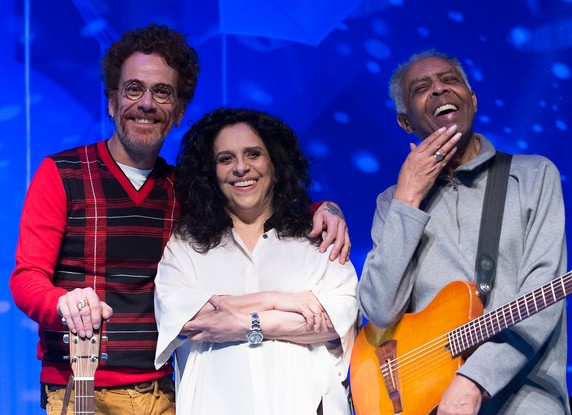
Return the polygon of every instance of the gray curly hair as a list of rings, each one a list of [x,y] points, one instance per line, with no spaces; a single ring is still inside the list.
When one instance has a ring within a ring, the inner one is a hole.
[[[406,109],[403,98],[403,91],[401,83],[404,73],[411,65],[420,60],[426,58],[437,58],[445,60],[451,63],[455,69],[459,72],[468,88],[472,91],[465,72],[460,62],[455,58],[451,56],[433,49],[429,49],[413,55],[405,62],[399,65],[392,74],[389,85],[389,94],[398,113],[406,113]]]

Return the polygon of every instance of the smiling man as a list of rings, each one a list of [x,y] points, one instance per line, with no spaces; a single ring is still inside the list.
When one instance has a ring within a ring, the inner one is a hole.
[[[399,322],[405,313],[421,313],[448,283],[458,280],[476,282],[475,264],[487,177],[497,153],[492,143],[472,129],[477,106],[477,99],[459,62],[450,56],[431,50],[413,56],[395,70],[390,83],[390,93],[398,113],[397,121],[406,132],[415,134],[422,140],[418,145],[410,143],[410,151],[401,168],[396,184],[379,195],[372,228],[373,247],[367,257],[358,289],[358,299],[362,312],[374,325],[387,328]],[[439,414],[569,414],[566,380],[566,342],[565,305],[563,301],[518,324],[479,346],[456,373],[443,393],[436,397]],[[566,269],[566,254],[563,200],[558,169],[543,156],[514,155],[511,162],[496,270],[496,280],[484,312],[490,311],[563,274]],[[402,402],[405,413],[416,413],[408,402]],[[421,334],[429,328],[422,323],[412,329]],[[446,322],[449,315],[439,315]],[[423,383],[413,387],[427,388]]]
[[[177,71],[170,66],[161,55],[136,52],[125,60],[119,82],[119,89],[113,89],[109,92],[110,98],[108,105],[110,117],[115,120],[116,130],[107,145],[116,162],[142,169],[152,168],[162,146],[163,142],[173,126],[179,124],[185,112],[185,104],[178,99],[174,89],[178,78]]]
[[[42,404],[48,414],[61,414],[65,399],[66,385],[71,372],[68,346],[61,340],[67,331],[61,322],[64,317],[71,332],[83,337],[91,337],[94,330],[101,329],[108,340],[101,342],[101,352],[107,354],[107,360],[99,362],[93,381],[95,414],[174,414],[174,387],[169,364],[156,371],[153,364],[157,334],[153,304],[154,282],[157,266],[179,210],[175,197],[173,168],[158,156],[163,143],[173,126],[180,122],[186,107],[193,97],[199,71],[197,53],[186,43],[184,35],[165,27],[152,25],[126,33],[110,47],[102,61],[102,73],[110,118],[116,127],[111,139],[61,152],[44,159],[35,174],[24,203],[15,269],[9,283],[16,305],[39,324],[38,357],[41,361]],[[73,393],[66,413],[74,414]],[[87,400],[74,409],[81,410],[89,408]],[[88,365],[80,361],[78,367]]]

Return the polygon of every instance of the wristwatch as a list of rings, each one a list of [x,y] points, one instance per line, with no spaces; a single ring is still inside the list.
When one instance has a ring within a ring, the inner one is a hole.
[[[262,330],[260,324],[260,318],[258,313],[252,313],[251,316],[252,320],[250,330],[247,332],[246,339],[250,346],[256,346],[262,343],[263,337]]]

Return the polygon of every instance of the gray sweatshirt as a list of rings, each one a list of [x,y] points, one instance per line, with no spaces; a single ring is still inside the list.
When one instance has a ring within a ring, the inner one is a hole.
[[[484,163],[496,154],[494,146],[483,136],[477,135],[481,142],[480,152],[477,157],[456,169],[453,178],[440,177],[434,186],[422,211],[393,199],[396,186],[390,187],[378,196],[372,231],[373,247],[366,259],[358,288],[358,302],[365,317],[378,327],[388,327],[398,322],[404,312],[418,312],[424,309],[447,283],[457,280],[475,282],[475,261],[487,172]],[[566,358],[567,350],[565,301],[560,302],[523,321],[478,347],[458,372],[480,385],[492,397],[482,403],[480,414],[566,414],[570,412],[566,382]],[[565,215],[559,172],[552,162],[541,156],[514,155],[512,160],[500,241],[495,285],[485,311],[492,310],[566,273]]]

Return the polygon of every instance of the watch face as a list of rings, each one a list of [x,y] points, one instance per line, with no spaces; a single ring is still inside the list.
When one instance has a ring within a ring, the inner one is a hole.
[[[263,335],[260,331],[256,331],[252,330],[248,332],[247,337],[248,342],[252,345],[256,345],[261,343],[263,339]]]

